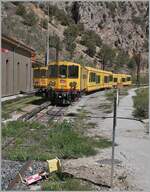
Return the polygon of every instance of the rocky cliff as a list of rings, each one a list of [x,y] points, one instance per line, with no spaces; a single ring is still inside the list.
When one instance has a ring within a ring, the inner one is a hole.
[[[103,49],[103,45],[107,45],[114,50],[120,50],[131,57],[132,57],[134,51],[141,54],[143,59],[143,65],[147,66],[148,50],[148,33],[149,28],[148,23],[148,2],[128,2],[130,1],[122,2],[83,2],[85,1],[71,2],[46,2],[42,3],[32,2],[21,3],[13,2],[15,3],[8,2],[2,3],[2,33],[15,37],[20,40],[21,40],[30,45],[36,50],[38,59],[44,59],[45,49],[46,51],[47,33],[49,28],[51,47],[56,47],[53,36],[58,37],[61,44],[63,44],[61,51],[61,55],[67,55],[66,46],[65,33],[70,42],[72,41],[72,47],[67,49],[70,50],[74,48],[72,56],[73,61],[80,57],[80,60],[85,59],[89,62],[93,62],[95,65],[103,63],[99,53]],[[100,37],[101,43],[93,45],[95,52],[91,54],[87,50],[87,43],[81,43],[84,35],[87,31],[91,31]],[[79,24],[83,24],[83,28],[73,39],[67,34],[75,32],[63,33],[66,29],[72,26],[79,26]],[[26,13],[33,12],[37,19],[31,24],[27,23],[28,17],[21,12],[19,14],[19,9],[25,10]],[[45,22],[49,20],[48,28]],[[22,4],[23,8],[19,5]],[[48,5],[49,7],[49,14],[48,11]]]

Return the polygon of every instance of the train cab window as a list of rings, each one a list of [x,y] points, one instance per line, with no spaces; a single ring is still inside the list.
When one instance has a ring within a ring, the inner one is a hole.
[[[125,78],[122,78],[122,82],[125,82]]]
[[[97,84],[100,83],[100,76],[98,76],[100,75],[96,76],[96,82]]]
[[[91,72],[89,78],[89,82],[96,82],[96,74]]]
[[[109,81],[109,77],[108,76],[104,76],[104,83],[108,83]]]
[[[73,66],[69,66],[68,69],[68,78],[78,78],[79,68],[78,66],[72,65]]]
[[[40,69],[35,69],[33,73],[34,78],[39,78],[40,76]]]
[[[131,77],[127,77],[127,81],[131,81]]]
[[[56,65],[50,65],[48,68],[49,73],[49,77],[55,78],[56,76],[57,78],[58,70],[58,66]]]
[[[118,81],[118,78],[114,78],[113,81],[116,82]]]
[[[67,78],[67,66],[65,65],[60,65],[59,68],[59,77],[62,78]]]
[[[109,77],[109,81],[112,81],[113,80],[113,76],[111,74]]]

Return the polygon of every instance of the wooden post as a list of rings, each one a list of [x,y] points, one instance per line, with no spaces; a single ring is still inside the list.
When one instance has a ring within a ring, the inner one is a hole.
[[[114,100],[114,107],[113,114],[114,112],[113,117],[113,125],[112,140],[112,152],[111,167],[111,179],[110,183],[111,189],[113,187],[113,183],[114,171],[114,153],[115,141],[115,137],[116,123],[116,118],[117,120],[116,116],[117,118],[116,114],[117,104],[117,99],[115,95]]]

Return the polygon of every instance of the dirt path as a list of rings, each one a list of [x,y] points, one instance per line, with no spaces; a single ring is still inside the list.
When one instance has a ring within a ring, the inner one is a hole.
[[[116,137],[115,160],[115,174],[114,181],[115,187],[113,191],[118,190],[139,190],[150,191],[149,179],[150,177],[150,167],[149,146],[150,142],[149,137],[146,133],[146,128],[141,122],[124,119],[119,119],[117,122]],[[65,170],[70,172],[74,174],[78,177],[84,177],[106,185],[110,185],[110,169],[111,147],[106,149],[100,150],[96,156],[76,159],[66,160],[64,163]],[[91,116],[112,116],[112,113],[106,114],[101,104],[109,104],[105,97],[105,91],[99,92],[84,97],[77,105],[70,107],[70,112],[77,112],[79,108],[84,107],[85,110],[89,111]],[[96,128],[88,129],[87,134],[91,136],[103,136],[111,138],[112,132],[112,119],[92,118],[87,121],[89,121],[97,124]],[[128,117],[132,118],[133,104],[132,98],[135,94],[135,89],[130,89],[128,95],[121,98],[118,108],[118,116],[124,117]]]

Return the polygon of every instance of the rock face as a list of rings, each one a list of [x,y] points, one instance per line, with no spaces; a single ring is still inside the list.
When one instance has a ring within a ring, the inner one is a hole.
[[[79,17],[80,17],[79,21],[84,24],[85,28],[89,30],[92,30],[99,34],[102,39],[106,44],[110,44],[111,46],[123,49],[127,51],[134,49],[141,51],[146,50],[144,46],[145,42],[148,41],[148,2],[131,2],[79,2],[71,3],[68,6],[74,7],[74,4],[76,3],[76,14],[78,13]],[[65,4],[57,3],[59,7],[65,10]]]
[[[148,55],[148,35],[149,31],[148,20],[148,8],[149,10],[148,2],[128,2],[130,1],[122,2],[100,2],[102,1],[94,2],[79,1],[75,2],[58,2],[53,1],[49,2],[41,2],[40,4],[37,2],[24,2],[23,4],[27,11],[32,10],[36,14],[40,21],[35,25],[31,26],[25,25],[25,20],[22,15],[17,15],[16,11],[18,7],[18,3],[4,2],[2,4],[2,33],[3,33],[9,36],[15,37],[20,40],[33,47],[37,52],[38,58],[43,59],[45,58],[45,54],[47,37],[47,29],[43,28],[40,23],[41,19],[48,18],[47,9],[48,11],[48,3],[52,6],[57,6],[55,10],[63,10],[69,17],[73,19],[75,23],[83,23],[85,30],[92,30],[96,33],[101,37],[103,43],[111,46],[109,47],[125,50],[123,51],[127,52],[132,55],[133,50],[139,51],[145,54],[145,59]],[[63,33],[67,26],[62,25],[58,17],[50,17],[49,25],[49,31],[50,35],[57,34],[62,42],[64,39]],[[76,40],[76,50],[75,54],[85,56],[89,61],[93,61],[97,57],[93,57],[93,58],[86,54],[85,49],[80,43],[80,42]]]

